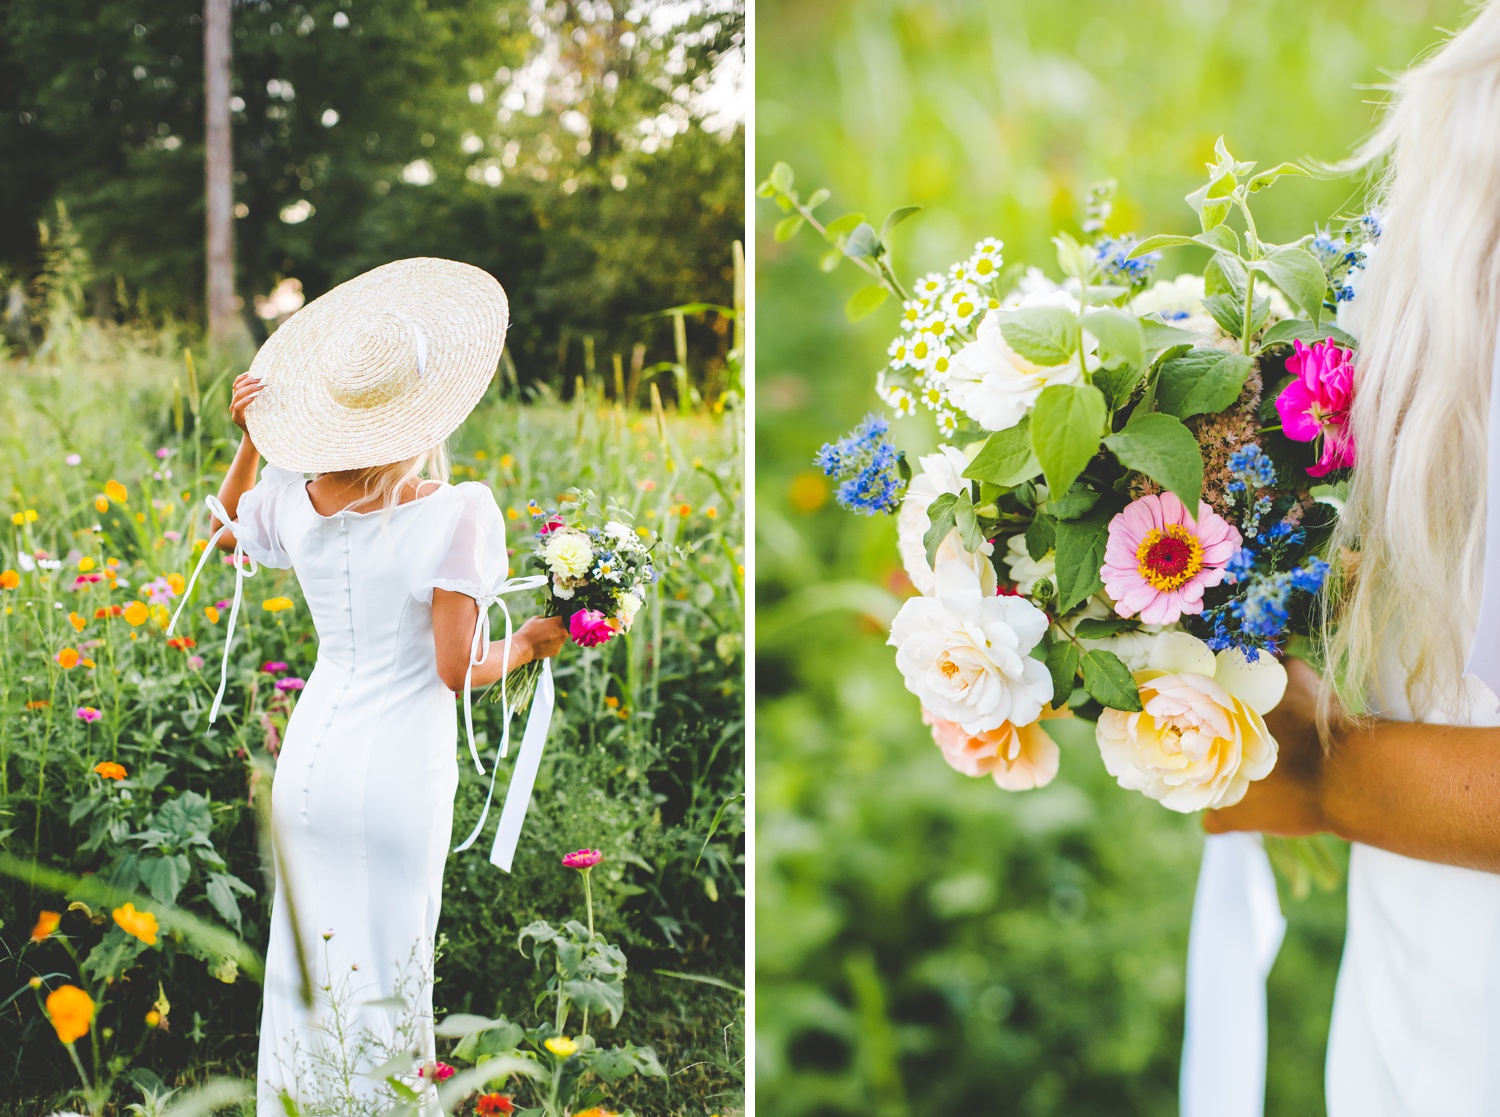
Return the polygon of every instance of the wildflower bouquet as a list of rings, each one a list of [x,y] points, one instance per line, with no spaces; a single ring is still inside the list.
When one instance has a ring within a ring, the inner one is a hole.
[[[547,579],[542,602],[545,616],[568,617],[571,640],[583,647],[596,647],[629,630],[644,602],[647,589],[661,576],[652,561],[652,552],[658,541],[648,529],[633,527],[608,513],[602,515],[595,509],[596,497],[589,491],[574,491],[559,509],[546,510],[533,499],[527,506],[534,523],[536,546],[528,561],[533,569]],[[517,670],[514,685],[504,689],[517,696],[516,704],[523,707],[534,689],[541,663],[534,661]]]
[[[782,241],[809,225],[827,241],[826,270],[849,259],[874,280],[850,299],[848,317],[857,321],[895,295],[902,314],[875,392],[898,418],[926,411],[936,424],[940,445],[911,464],[878,414],[821,450],[816,463],[837,482],[837,501],[855,513],[895,515],[901,560],[918,595],[903,603],[889,635],[899,667],[949,765],[1012,790],[1043,786],[1059,771],[1059,750],[1040,722],[1074,714],[1094,720],[1103,762],[1120,783],[1182,812],[1232,805],[1273,768],[1278,750],[1262,719],[1284,693],[1283,653],[1316,632],[1315,599],[1330,569],[1323,555],[1355,449],[1348,430],[1353,339],[1334,323],[1379,228],[1372,216],[1279,245],[1259,239],[1251,197],[1301,168],[1288,163],[1263,171],[1233,158],[1221,138],[1205,184],[1188,196],[1201,231],[1146,239],[1108,233],[1113,183],[1093,189],[1079,238],[1064,232],[1054,238],[1062,281],[1005,261],[999,239],[982,239],[969,257],[906,288],[892,267],[887,237],[915,208],[895,210],[879,233],[857,213],[824,225],[816,214],[829,192],[799,197],[790,168],[779,163],[759,190],[785,213],[775,232]],[[1202,273],[1156,279],[1162,251],[1182,245],[1209,250]]]

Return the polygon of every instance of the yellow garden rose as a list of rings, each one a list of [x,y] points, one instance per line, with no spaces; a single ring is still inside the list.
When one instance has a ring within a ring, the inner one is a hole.
[[[1267,652],[1251,664],[1234,648],[1215,655],[1204,642],[1183,632],[1163,632],[1153,643],[1147,668],[1135,673],[1144,709],[1138,713],[1106,709],[1097,723],[1096,738],[1106,768],[1125,789],[1138,790],[1173,810],[1188,812],[1230,806],[1244,797],[1250,782],[1267,776],[1276,763],[1277,745],[1261,718],[1279,703],[1286,687],[1286,670]]]

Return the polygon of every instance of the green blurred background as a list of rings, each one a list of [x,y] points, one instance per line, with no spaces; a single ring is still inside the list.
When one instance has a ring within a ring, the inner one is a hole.
[[[757,215],[758,760],[757,1095],[764,1115],[1174,1114],[1186,935],[1201,842],[1198,823],[1117,789],[1102,769],[1087,726],[1064,726],[1062,775],[1047,789],[1013,796],[943,765],[883,643],[902,590],[892,520],[856,518],[834,507],[810,456],[878,404],[871,387],[897,320],[893,303],[855,327],[841,309],[862,278],[851,266],[824,277],[810,234],[780,245],[769,236],[777,211],[764,201]],[[1462,0],[1056,0],[1043,4],[1011,0],[761,0],[757,8],[757,176],[782,159],[795,167],[800,191],[831,187],[824,220],[854,209],[879,217],[902,203],[928,206],[893,238],[903,280],[963,257],[983,235],[1003,238],[1007,257],[1051,268],[1051,233],[1076,228],[1090,183],[1112,176],[1120,185],[1111,231],[1192,231],[1182,196],[1198,184],[1217,135],[1243,160],[1345,159],[1372,129],[1383,84],[1465,20]],[[1288,902],[1290,931],[1271,979],[1269,1115],[1322,1114],[1322,1063],[1344,921],[1341,893]],[[1256,208],[1263,236],[1283,241],[1363,202],[1360,180],[1283,180]],[[933,437],[921,416],[897,428],[901,445],[925,451]],[[1159,274],[1169,277],[1192,262],[1168,258]]]

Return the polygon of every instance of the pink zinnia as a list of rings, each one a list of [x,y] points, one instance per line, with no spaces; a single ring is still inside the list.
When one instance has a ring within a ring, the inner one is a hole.
[[[593,647],[609,641],[615,634],[616,630],[604,614],[596,610],[580,610],[572,615],[569,624],[570,635],[576,644],[585,647]]]
[[[1285,435],[1294,441],[1311,442],[1323,437],[1319,462],[1307,470],[1309,476],[1322,477],[1333,469],[1355,465],[1355,445],[1348,423],[1353,391],[1352,353],[1326,338],[1309,347],[1300,340],[1294,341],[1294,354],[1287,362],[1287,369],[1296,377],[1278,396],[1275,403]]]
[[[564,867],[581,870],[590,869],[603,861],[602,852],[598,850],[582,849],[563,856],[562,863]]]
[[[268,661],[262,664],[261,672],[276,674],[285,672],[289,670],[289,663],[281,661]]]
[[[1107,593],[1116,603],[1115,610],[1122,618],[1138,615],[1145,624],[1175,623],[1182,614],[1201,614],[1203,590],[1221,583],[1225,566],[1243,543],[1239,531],[1215,513],[1207,503],[1200,501],[1196,523],[1178,497],[1169,492],[1138,498],[1110,521],[1102,578]]]
[[[418,1072],[420,1078],[440,1083],[445,1081],[455,1073],[455,1067],[439,1061],[424,1065]]]
[[[102,716],[101,712],[97,709],[89,706],[78,707],[75,712],[77,717],[86,723],[91,723],[99,720]]]
[[[285,677],[277,680],[274,685],[275,690],[280,692],[293,691],[299,691],[305,688],[305,680],[297,677]]]

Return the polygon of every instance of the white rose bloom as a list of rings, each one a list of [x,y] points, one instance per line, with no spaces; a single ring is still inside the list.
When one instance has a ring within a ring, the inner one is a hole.
[[[1052,681],[1044,664],[1030,655],[1049,627],[1046,614],[1024,598],[984,594],[975,571],[964,563],[950,560],[938,563],[934,596],[907,599],[894,620],[888,643],[897,648],[896,661],[908,688],[933,715],[958,724],[969,734],[984,734],[1008,722],[1018,728],[1035,722],[1052,696]]]
[[[620,545],[629,544],[636,538],[633,530],[627,525],[618,521],[609,521],[604,525],[603,534],[606,538]]]
[[[1050,385],[1078,383],[1081,374],[1077,363],[1072,360],[1056,366],[1040,366],[1016,353],[1005,340],[997,314],[988,312],[977,329],[976,340],[954,354],[950,362],[947,391],[954,405],[987,430],[997,431],[1015,426],[1028,413],[1043,390]],[[1015,309],[1045,306],[1062,306],[1077,311],[1078,301],[1065,291],[1057,290],[1024,296]],[[1097,344],[1086,332],[1083,336],[1085,359],[1093,367],[1097,365]]]
[[[1261,718],[1280,702],[1286,686],[1286,672],[1280,663],[1264,652],[1252,665],[1236,648],[1215,655],[1204,642],[1179,630],[1155,637],[1148,666],[1135,674],[1144,710],[1137,713],[1106,709],[1097,723],[1096,738],[1106,768],[1125,789],[1138,790],[1172,810],[1186,812],[1230,806],[1244,797],[1250,782],[1267,776],[1276,763],[1278,748]]]
[[[1010,537],[1007,544],[1007,552],[1003,560],[1009,569],[1012,581],[1023,594],[1028,594],[1037,581],[1044,579],[1056,582],[1055,553],[1050,550],[1039,560],[1033,560],[1026,545],[1025,536],[1021,534]]]
[[[561,528],[551,533],[540,551],[548,567],[555,575],[575,579],[583,578],[587,575],[594,561],[594,552],[590,539],[585,533],[570,528]]]
[[[930,595],[935,587],[933,569],[928,565],[923,539],[931,524],[926,508],[943,493],[960,493],[969,484],[961,477],[970,460],[963,452],[951,446],[941,446],[939,452],[919,458],[920,472],[913,477],[897,516],[898,548],[906,571],[920,593]],[[940,545],[935,556],[939,564],[946,559],[963,562],[976,572],[986,595],[994,594],[998,587],[998,581],[989,557],[993,552],[993,545],[986,541],[977,554],[965,551],[961,535],[955,528]]]

